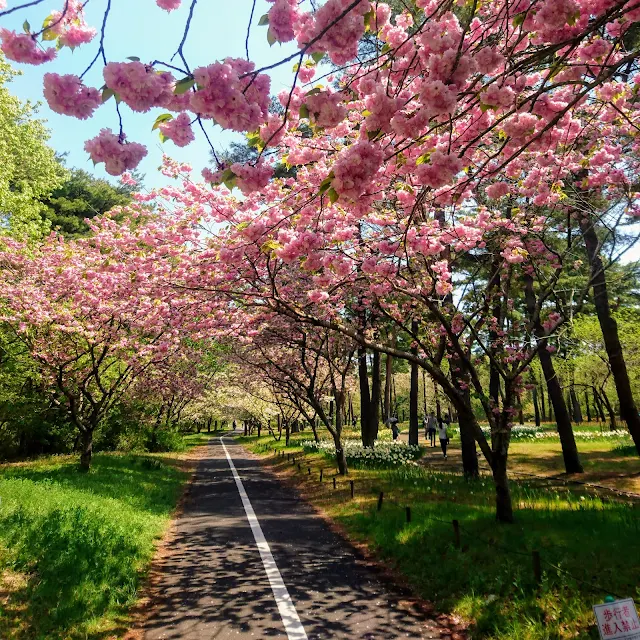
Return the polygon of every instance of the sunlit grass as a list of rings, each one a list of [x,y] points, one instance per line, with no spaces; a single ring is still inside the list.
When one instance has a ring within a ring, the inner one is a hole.
[[[127,612],[137,599],[139,587],[151,560],[156,542],[166,529],[188,475],[174,464],[176,453],[154,455],[95,454],[90,473],[79,473],[77,456],[55,456],[29,462],[0,466],[0,595],[0,636],[3,640],[100,638],[123,633],[127,625]],[[205,443],[210,436],[194,434],[185,438],[185,449]]]

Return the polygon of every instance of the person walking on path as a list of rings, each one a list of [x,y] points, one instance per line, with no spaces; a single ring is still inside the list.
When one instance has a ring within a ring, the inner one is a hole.
[[[436,425],[437,423],[435,415],[430,411],[427,421],[427,436],[430,442],[430,447],[435,447]]]
[[[445,422],[441,420],[439,424],[439,435],[440,443],[443,454],[444,459],[447,459],[447,446],[449,443],[449,439],[447,431],[447,426]]]
[[[392,436],[394,441],[397,440],[399,432],[398,428],[398,424],[399,420],[398,420],[397,416],[393,415],[389,420],[390,427],[392,431]]]

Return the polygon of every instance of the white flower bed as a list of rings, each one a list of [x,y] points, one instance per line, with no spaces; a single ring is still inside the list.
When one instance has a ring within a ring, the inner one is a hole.
[[[379,466],[383,465],[394,466],[413,464],[420,452],[420,447],[396,441],[395,442],[377,441],[374,448],[365,448],[359,440],[347,440],[342,443],[345,454],[348,463],[357,463],[367,466]],[[301,444],[306,451],[318,451],[330,455],[335,455],[335,447],[333,441],[321,440],[320,442],[306,441]]]
[[[518,441],[524,441],[547,440],[560,439],[557,431],[546,429],[540,427],[525,425],[515,425],[511,431],[511,440]],[[574,435],[577,440],[588,441],[618,439],[628,437],[629,433],[625,430],[618,429],[613,431],[606,430],[602,431],[588,431],[574,430]],[[488,427],[482,427],[482,431],[487,438],[490,438],[490,431]],[[459,433],[459,429],[454,429],[455,434]]]

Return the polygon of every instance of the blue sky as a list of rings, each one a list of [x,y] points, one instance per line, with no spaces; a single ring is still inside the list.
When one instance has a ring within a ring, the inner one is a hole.
[[[108,177],[99,164],[95,169],[83,148],[84,141],[96,135],[101,128],[107,127],[117,131],[118,121],[113,99],[102,106],[91,120],[83,121],[53,113],[42,99],[42,78],[45,72],[81,74],[97,51],[99,34],[93,42],[75,50],[62,49],[54,62],[37,67],[14,64],[24,74],[13,81],[10,90],[22,99],[43,102],[39,114],[47,121],[52,134],[50,143],[58,152],[69,152],[68,164],[93,172],[100,177]],[[106,32],[105,47],[108,61],[122,61],[131,56],[138,56],[144,63],[157,59],[168,62],[180,42],[191,1],[183,0],[183,6],[170,14],[158,8],[154,0],[112,0],[112,5]],[[245,38],[252,0],[236,0],[225,2],[210,0],[198,0],[185,52],[192,68],[226,57],[245,57]],[[179,150],[171,141],[161,144],[157,132],[151,132],[153,121],[164,110],[156,109],[146,114],[133,113],[126,105],[121,105],[125,132],[130,140],[144,143],[148,148],[148,155],[138,167],[145,175],[146,187],[160,186],[168,181],[157,170],[164,151],[177,160],[190,162],[197,172],[209,163],[209,147],[199,128],[195,129],[197,140],[187,147]],[[296,51],[293,44],[268,46],[266,37],[268,28],[257,26],[258,19],[272,6],[264,0],[257,0],[249,46],[250,57],[259,67],[275,62]],[[20,31],[26,18],[35,30],[52,10],[61,10],[64,0],[51,0],[0,19],[0,26]],[[293,62],[289,62],[271,72],[273,94],[291,86]],[[86,8],[87,22],[98,29],[101,25],[107,0],[91,0]],[[216,149],[223,148],[238,135],[207,124],[207,131]],[[104,84],[101,64],[97,63],[85,78],[86,84],[100,88]],[[8,9],[25,0],[8,0]]]

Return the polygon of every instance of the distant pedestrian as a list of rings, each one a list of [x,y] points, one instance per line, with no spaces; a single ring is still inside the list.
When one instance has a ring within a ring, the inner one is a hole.
[[[436,427],[437,421],[435,416],[433,412],[430,412],[427,421],[427,436],[430,442],[430,447],[435,447]]]
[[[440,443],[443,454],[444,459],[447,459],[447,446],[449,443],[449,438],[447,430],[447,425],[442,419],[439,424],[439,435]]]
[[[393,415],[389,420],[390,427],[392,431],[392,437],[394,441],[397,440],[399,433],[398,426],[397,426],[399,421],[396,415]]]
[[[232,425],[234,432],[237,428],[237,424],[235,419],[234,418]]]

